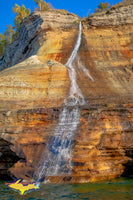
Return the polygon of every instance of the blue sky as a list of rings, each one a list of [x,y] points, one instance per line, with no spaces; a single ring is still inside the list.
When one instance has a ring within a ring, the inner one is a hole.
[[[88,12],[94,12],[95,8],[102,2],[108,2],[112,5],[113,5],[121,1],[122,0],[102,0],[83,0],[77,1],[79,0],[50,0],[50,1],[48,0],[47,3],[49,2],[57,9],[65,9],[69,11],[70,12],[77,14],[82,17],[84,16],[86,17],[88,16]],[[15,15],[12,11],[13,6],[14,8],[15,3],[19,5],[20,5],[24,4],[26,7],[31,9],[31,11],[34,11],[35,7],[37,7],[35,2],[33,1],[35,0],[2,0],[0,3],[0,20],[1,18],[0,27],[0,33],[2,33],[3,34],[6,28],[6,25],[12,24],[13,26],[14,22]]]

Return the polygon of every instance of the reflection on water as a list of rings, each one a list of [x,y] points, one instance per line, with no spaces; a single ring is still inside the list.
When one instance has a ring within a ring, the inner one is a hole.
[[[16,191],[10,189],[3,183],[5,182],[0,182],[0,200],[74,200],[72,199],[79,200],[129,200],[133,200],[133,179],[117,179],[112,181],[96,183],[80,184],[42,184],[41,186],[41,190],[37,191],[32,191],[22,196]]]

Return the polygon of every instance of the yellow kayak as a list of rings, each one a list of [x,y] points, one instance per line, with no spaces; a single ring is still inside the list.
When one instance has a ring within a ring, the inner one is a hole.
[[[19,190],[21,195],[23,195],[26,191],[31,190],[36,190],[40,189],[39,183],[22,183],[22,179],[20,179],[12,183],[7,184],[8,186],[9,187],[16,190]]]

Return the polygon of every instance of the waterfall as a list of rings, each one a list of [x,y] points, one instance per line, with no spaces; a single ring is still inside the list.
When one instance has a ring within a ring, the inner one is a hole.
[[[73,106],[76,105],[84,105],[85,103],[84,98],[80,89],[77,83],[76,75],[76,71],[74,66],[73,63],[75,60],[77,56],[79,48],[81,44],[82,34],[82,25],[80,21],[79,28],[79,32],[75,47],[74,48],[70,57],[67,63],[66,62],[66,66],[68,69],[69,75],[71,82],[70,90],[69,95],[69,97],[65,99],[66,106],[67,105]]]
[[[77,57],[79,48],[81,44],[82,30],[82,25],[80,21],[79,28],[79,32],[77,40],[75,46],[69,59],[67,63],[66,62],[66,66],[68,69],[69,75],[71,83],[70,90],[69,94],[64,101],[65,106],[62,111],[59,117],[59,121],[57,126],[55,129],[53,136],[50,137],[49,140],[46,145],[44,155],[39,164],[39,166],[37,170],[34,175],[34,178],[38,181],[47,176],[57,176],[65,174],[70,174],[72,170],[72,152],[74,141],[74,134],[78,127],[80,120],[80,112],[79,105],[84,105],[85,103],[84,97],[77,83],[75,66],[73,63]],[[87,69],[85,69],[78,61],[78,67],[82,69],[84,72],[88,74],[89,78],[93,79],[89,73]]]
[[[40,165],[36,174],[36,175],[39,181],[40,180],[45,176],[59,176],[65,174],[70,174],[72,169],[72,163],[71,165],[72,157],[72,147],[74,143],[74,139],[73,137],[74,133],[76,130],[79,123],[80,117],[80,112],[78,108],[74,108],[64,107],[59,117],[59,121],[54,133],[54,135],[50,137],[48,142],[46,146],[44,156],[40,163]]]

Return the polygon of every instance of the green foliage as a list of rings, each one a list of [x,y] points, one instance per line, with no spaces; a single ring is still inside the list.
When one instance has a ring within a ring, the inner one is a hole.
[[[5,38],[9,45],[12,41],[15,33],[15,31],[12,25],[7,25],[7,27],[5,33],[4,32]]]
[[[79,24],[78,21],[74,21],[73,24]]]
[[[97,12],[101,12],[107,10],[110,6],[111,5],[107,2],[103,3],[102,1],[98,6],[99,7],[94,10]]]
[[[15,23],[15,25],[17,29],[18,31],[20,27],[20,24],[24,18],[30,15],[30,9],[27,9],[24,5],[20,6],[17,4],[16,3],[14,8],[13,6],[13,12],[17,14],[14,21]]]
[[[47,11],[51,9],[48,3],[47,3],[43,0],[34,0],[38,6],[40,11]]]
[[[110,10],[117,9],[123,6],[132,5],[133,5],[133,0],[122,0],[122,1],[112,6],[107,2],[105,3],[101,2],[98,6],[99,7],[95,9],[95,13],[92,14],[87,17],[90,17],[95,16],[100,14],[104,12],[107,13],[111,12],[110,11]]]
[[[0,55],[1,57],[7,44],[6,43],[5,36],[0,33]]]
[[[13,6],[13,12],[16,13],[16,16],[14,21],[16,30],[15,32],[14,27],[13,29],[12,25],[7,25],[6,32],[5,30],[4,34],[1,34],[0,32],[0,56],[2,56],[7,45],[11,43],[14,39],[18,37],[18,32],[20,28],[20,24],[24,18],[28,16],[30,13],[30,9],[27,9],[24,5],[20,6],[17,4],[16,3],[14,8]]]
[[[4,34],[1,34],[0,32],[0,56],[2,56],[7,45],[11,43],[13,40],[15,32],[12,26],[13,25],[7,25],[6,32],[5,30]]]

